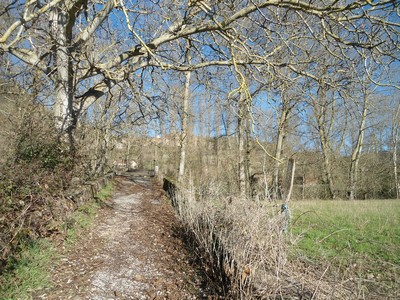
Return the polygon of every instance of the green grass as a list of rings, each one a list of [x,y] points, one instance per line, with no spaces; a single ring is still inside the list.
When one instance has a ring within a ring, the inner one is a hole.
[[[100,201],[104,201],[108,199],[112,196],[114,190],[114,186],[111,182],[104,186],[99,192],[96,196],[96,198],[100,200]]]
[[[42,239],[22,245],[19,255],[9,260],[5,269],[4,276],[0,280],[0,299],[30,299],[30,294],[33,290],[45,287],[49,285],[49,277],[48,266],[57,259],[57,253],[50,241]]]
[[[100,207],[102,202],[110,198],[113,192],[114,188],[113,184],[109,183],[101,190],[99,192],[96,196],[97,201],[91,201],[84,204],[80,207],[78,209],[65,224],[67,232],[66,244],[71,244],[75,243],[81,231],[86,228],[92,223],[95,216],[97,212]]]
[[[86,228],[92,223],[97,211],[100,207],[100,203],[94,202],[89,202],[82,205],[68,220],[64,225],[66,228],[66,238],[65,243],[68,245],[74,244],[77,240],[82,230]]]
[[[344,201],[293,201],[290,205],[292,215],[291,224],[292,239],[297,241],[293,248],[297,257],[304,257],[309,261],[317,263],[323,261],[327,261],[343,268],[355,267],[360,275],[370,274],[375,277],[393,277],[399,278],[400,252],[400,201],[390,200]]]

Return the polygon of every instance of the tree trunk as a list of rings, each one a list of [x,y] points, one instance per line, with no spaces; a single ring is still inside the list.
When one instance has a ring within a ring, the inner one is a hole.
[[[288,160],[288,164],[286,176],[285,189],[285,195],[284,202],[286,205],[290,201],[292,193],[294,181],[296,164],[294,159],[292,158]]]
[[[244,129],[245,135],[245,167],[246,189],[246,193],[247,197],[251,198],[250,178],[252,174],[251,155],[252,142],[251,139],[251,122],[249,114],[250,114],[250,108],[246,108],[245,131]]]
[[[336,199],[336,195],[334,191],[334,184],[333,177],[331,171],[331,163],[330,156],[331,158],[331,153],[328,140],[325,135],[326,135],[324,128],[319,125],[318,128],[319,126],[320,143],[323,155],[323,159],[324,181],[327,183],[328,187],[328,197],[332,199]]]
[[[54,113],[56,118],[59,123],[60,130],[60,134],[63,135],[67,133],[71,153],[75,152],[74,128],[76,125],[76,119],[74,119],[73,102],[74,95],[73,78],[73,72],[69,47],[71,40],[72,31],[67,29],[67,26],[73,26],[68,24],[69,18],[68,14],[64,8],[60,7],[53,9],[50,15],[50,19],[55,48],[55,52],[57,71],[55,75],[56,94],[55,109]]]
[[[366,124],[367,115],[368,101],[367,96],[364,92],[363,105],[360,125],[359,127],[357,140],[352,152],[350,165],[349,176],[349,185],[348,196],[349,200],[354,200],[356,197],[356,193],[358,177],[359,173],[358,168],[359,163],[363,146],[365,128]]]
[[[332,157],[330,134],[333,127],[333,122],[335,111],[335,102],[333,99],[332,103],[329,103],[327,97],[327,92],[324,87],[321,86],[318,91],[318,98],[313,100],[313,109],[314,115],[316,119],[319,138],[321,148],[323,156],[323,178],[324,182],[328,185],[328,198],[332,199],[336,199],[335,186],[334,181],[331,169],[332,167],[331,157]],[[328,122],[327,109],[330,104],[332,106],[331,115],[331,121],[332,122]],[[329,124],[330,123],[330,126],[326,126]]]
[[[178,182],[182,183],[184,176],[185,172],[186,152],[187,141],[188,125],[188,111],[190,92],[190,85],[191,71],[187,71],[185,74],[185,82],[183,102],[182,109],[181,126],[180,143],[180,156],[179,165],[178,178]],[[186,51],[186,60],[189,65],[191,58],[190,55],[190,44],[188,40]]]
[[[398,176],[397,163],[398,165],[397,150],[397,143],[398,142],[394,143],[393,152],[393,166],[394,178],[396,193],[396,199],[400,199],[400,184]]]
[[[392,134],[393,154],[392,153],[393,165],[394,179],[396,194],[396,199],[400,199],[400,185],[397,166],[398,164],[398,155],[397,157],[398,146],[400,135],[400,104],[398,104],[396,111],[393,118],[392,125]]]
[[[278,129],[277,142],[275,152],[275,165],[273,179],[273,196],[275,201],[279,198],[280,190],[280,179],[279,181],[280,173],[280,166],[282,162],[281,161],[283,150],[283,146],[284,140],[286,136],[286,130],[289,113],[289,110],[285,109],[285,105],[283,105],[282,111],[278,121]]]
[[[222,135],[221,128],[220,124],[222,116],[222,112],[221,111],[223,106],[219,102],[215,102],[217,103],[214,103],[215,117],[215,135],[214,146],[216,162],[216,175],[218,180],[219,178],[220,170],[221,166],[220,149],[220,139]]]
[[[68,53],[66,29],[67,18],[67,14],[60,9],[54,8],[51,14],[51,18],[53,34],[54,41],[56,49],[57,68],[56,85],[56,92],[55,115],[61,123],[62,129],[66,128],[68,112],[69,94],[68,88],[69,84],[68,72],[69,70],[69,57]]]
[[[238,171],[239,193],[241,198],[244,199],[247,194],[246,186],[247,188],[246,177],[246,154],[245,152],[246,136],[245,132],[246,128],[246,113],[247,109],[246,104],[246,96],[243,92],[240,96],[238,107],[238,116],[237,123],[238,129],[237,127],[238,137]]]

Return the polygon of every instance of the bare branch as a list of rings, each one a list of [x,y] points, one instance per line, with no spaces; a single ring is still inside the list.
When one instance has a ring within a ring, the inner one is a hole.
[[[59,3],[63,1],[64,0],[53,0],[53,1],[39,9],[39,10],[13,23],[3,35],[0,39],[0,44],[4,44],[8,39],[15,29],[22,25],[35,19],[47,11],[51,8],[55,6]]]

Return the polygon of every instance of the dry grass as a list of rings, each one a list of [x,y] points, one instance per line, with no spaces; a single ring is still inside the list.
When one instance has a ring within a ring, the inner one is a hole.
[[[179,216],[196,247],[197,254],[202,260],[211,280],[217,283],[224,298],[245,299],[366,299],[356,286],[343,277],[335,277],[330,275],[331,267],[328,262],[320,265],[305,263],[303,257],[296,259],[291,251],[294,240],[291,235],[284,232],[285,219],[279,208],[269,203],[260,204],[250,201],[223,197],[217,186],[209,185],[207,191],[198,192],[193,186],[185,190],[175,191],[175,205]]]

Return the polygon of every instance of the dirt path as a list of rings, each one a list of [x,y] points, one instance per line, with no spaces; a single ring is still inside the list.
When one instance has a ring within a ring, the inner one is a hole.
[[[155,187],[149,177],[132,174],[128,177],[116,177],[116,192],[110,208],[102,208],[96,217],[93,225],[82,234],[77,245],[66,251],[65,256],[61,259],[61,263],[54,267],[52,279],[53,287],[39,292],[34,299],[111,299],[200,299],[200,282],[194,269],[189,264],[187,254],[180,240],[174,234],[175,217],[171,208],[159,187]]]

